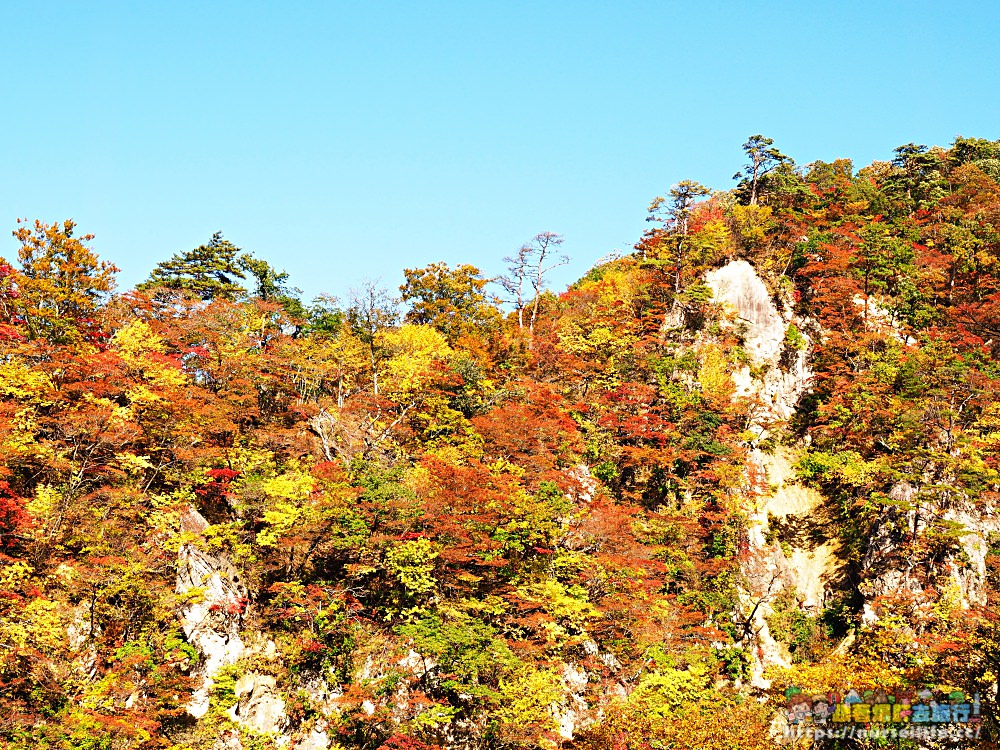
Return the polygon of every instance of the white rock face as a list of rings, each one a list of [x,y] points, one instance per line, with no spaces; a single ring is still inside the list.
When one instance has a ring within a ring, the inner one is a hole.
[[[749,519],[749,544],[751,556],[744,568],[751,590],[746,593],[744,606],[749,607],[761,601],[752,626],[756,630],[757,652],[751,682],[756,687],[766,688],[769,684],[763,678],[763,670],[770,665],[789,666],[789,656],[770,634],[765,618],[773,612],[772,601],[783,591],[793,593],[799,607],[813,615],[818,615],[826,604],[829,591],[837,587],[843,565],[843,551],[835,526],[828,517],[823,496],[817,491],[800,483],[794,472],[795,450],[780,445],[772,455],[752,451],[751,461],[763,470],[769,487]],[[796,530],[793,540],[783,546],[776,541],[770,544],[766,541],[771,519]]]
[[[562,679],[566,692],[563,702],[552,706],[552,713],[559,726],[559,735],[567,740],[572,740],[576,732],[594,721],[588,709],[588,704],[584,696],[588,682],[588,676],[585,670],[572,664],[565,664],[562,673]]]
[[[204,552],[193,544],[185,544],[179,549],[176,591],[180,594],[193,594],[192,600],[182,606],[179,613],[182,627],[187,639],[203,656],[197,671],[203,678],[202,685],[195,691],[186,710],[196,718],[201,718],[208,710],[213,675],[219,668],[235,663],[246,653],[246,646],[238,633],[247,599],[247,591],[227,557]],[[207,521],[193,508],[189,508],[181,518],[182,532],[202,533],[208,526]]]
[[[296,750],[327,750],[330,746],[330,739],[325,722],[320,722],[301,740],[295,746]]]
[[[706,274],[706,284],[711,288],[714,301],[724,309],[734,314],[745,327],[743,345],[756,371],[764,373],[755,377],[749,366],[745,366],[730,374],[736,388],[736,397],[758,397],[765,410],[750,428],[758,432],[763,431],[762,423],[772,420],[787,420],[793,413],[813,374],[807,363],[809,337],[802,331],[804,321],[795,318],[790,309],[778,309],[763,282],[749,263],[743,260],[737,260]],[[790,357],[786,351],[786,333],[791,323],[797,323],[805,346]]]
[[[578,483],[578,489],[567,496],[572,501],[588,504],[592,502],[596,493],[597,487],[597,483],[591,474],[588,466],[584,463],[579,463],[567,471],[567,473],[571,479]]]
[[[796,526],[803,532],[789,547],[792,553],[786,560],[788,576],[804,609],[818,615],[826,602],[828,589],[832,588],[841,571],[843,556],[842,546],[824,507],[824,498],[818,491],[798,481],[793,466],[796,454],[787,447],[781,446],[771,455],[757,454],[766,474],[770,486],[776,489],[760,503],[760,510],[755,519],[759,524],[755,532],[762,535],[767,532],[769,516]],[[822,531],[822,540],[808,540],[810,530]]]
[[[852,299],[853,304],[858,308],[863,318],[865,327],[869,330],[887,334],[906,344],[916,343],[916,339],[902,332],[899,323],[888,309],[880,303],[879,298],[874,296],[865,297],[861,295],[855,295]]]
[[[988,538],[1000,531],[1000,521],[997,517],[994,509],[990,507],[982,510],[966,509],[953,509],[945,512],[945,518],[962,524],[967,532],[959,541],[968,560],[968,565],[960,565],[954,557],[948,561],[948,567],[951,578],[961,592],[962,604],[966,608],[970,606],[983,606],[987,604],[985,581],[987,572],[986,567],[986,558],[989,548]]]
[[[81,672],[86,675],[88,679],[93,679],[97,670],[96,666],[98,653],[92,642],[93,638],[99,635],[99,626],[92,625],[90,604],[82,601],[74,610],[72,619],[67,629],[68,641],[71,650],[76,652],[78,666]]]
[[[780,645],[770,633],[767,617],[773,612],[770,602],[785,588],[794,587],[786,562],[777,548],[766,545],[760,548],[752,548],[743,569],[746,580],[746,587],[741,593],[741,607],[748,616],[749,622],[743,624],[746,633],[742,645],[749,648],[752,659],[750,681],[751,685],[763,689],[770,687],[770,683],[763,675],[766,668],[775,665],[786,667],[790,666],[790,662]]]
[[[237,729],[229,729],[224,731],[217,737],[212,750],[243,750],[243,746]]]
[[[411,648],[406,656],[405,656],[397,662],[398,666],[409,672],[416,678],[421,678],[426,674],[436,669],[437,665],[436,661],[430,657],[425,657],[415,650]]]
[[[770,360],[781,353],[786,329],[786,323],[776,308],[764,283],[750,264],[744,260],[736,260],[706,274],[706,284],[711,288],[714,301],[734,311],[749,326],[745,342],[746,349],[755,360],[762,362]]]
[[[787,663],[787,655],[768,633],[766,618],[772,611],[769,603],[781,590],[794,592],[800,608],[818,615],[843,566],[843,552],[830,518],[824,518],[824,497],[796,481],[792,464],[796,456],[783,447],[770,456],[753,450],[750,467],[763,473],[772,490],[765,492],[751,516],[749,536],[750,555],[744,569],[750,584],[743,605],[754,609],[753,621],[755,654],[753,684],[765,688],[762,672],[767,665]],[[917,506],[909,510],[887,509],[871,534],[859,565],[865,579],[859,588],[865,599],[862,621],[866,624],[877,622],[877,597],[909,593],[920,607],[930,607],[936,597],[924,591],[929,578],[962,608],[985,604],[986,557],[990,535],[1000,533],[1000,522],[993,509],[977,507],[970,501],[952,501],[951,507],[936,510],[918,503],[919,488],[901,481],[888,493],[897,504]],[[705,275],[715,301],[744,327],[743,345],[752,365],[731,373],[738,398],[757,398],[765,409],[749,428],[762,437],[769,431],[780,431],[784,421],[791,417],[814,376],[808,364],[810,326],[787,307],[777,306],[751,264],[739,259]],[[961,523],[965,530],[959,539],[960,549],[938,563],[935,571],[917,570],[913,560],[899,557],[900,546],[913,535],[920,535],[934,519]],[[877,297],[852,299],[867,330],[883,333],[906,345],[914,343]],[[770,517],[792,525],[795,540],[782,548],[766,542]],[[790,351],[785,335],[794,323],[806,346]],[[803,537],[814,537],[806,544]]]
[[[271,733],[276,734],[282,731],[286,722],[285,703],[278,693],[275,678],[269,675],[249,673],[237,679],[234,690],[237,701],[229,710],[229,716],[235,722],[261,733]]]

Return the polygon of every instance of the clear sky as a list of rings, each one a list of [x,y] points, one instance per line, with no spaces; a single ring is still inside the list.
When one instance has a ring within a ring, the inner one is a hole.
[[[695,179],[716,188],[730,188],[746,136],[762,132],[799,163],[849,156],[859,167],[907,142],[948,145],[957,134],[1000,139],[1000,5],[990,2],[569,2],[415,3],[363,2],[12,2],[0,2],[3,160],[0,184],[0,255],[15,256],[15,218],[75,219],[101,255],[122,267],[121,287],[140,282],[158,261],[207,241],[214,231],[288,271],[308,297],[323,292],[341,295],[367,277],[397,287],[404,269],[438,261],[475,263],[492,275],[502,271],[501,258],[541,230],[561,233],[573,262],[558,280],[562,286],[616,247],[627,251],[642,233],[648,201],[682,179]]]

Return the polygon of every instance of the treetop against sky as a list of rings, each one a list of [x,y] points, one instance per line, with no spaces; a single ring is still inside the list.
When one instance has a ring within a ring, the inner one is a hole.
[[[994,137],[1000,99],[992,59],[999,23],[996,9],[975,3],[942,8],[932,3],[827,4],[721,2],[709,13],[696,4],[638,2],[621,6],[558,2],[523,5],[298,3],[290,6],[176,3],[169,5],[57,2],[5,8],[6,43],[0,51],[12,113],[0,126],[8,147],[0,193],[8,225],[18,216],[56,221],[71,217],[96,236],[104,257],[123,268],[122,287],[141,282],[159,260],[200,245],[220,228],[232,242],[282,266],[310,298],[323,290],[342,297],[365,277],[384,275],[387,287],[403,282],[399,268],[473,261],[491,275],[501,271],[501,259],[542,230],[562,234],[573,263],[552,273],[561,284],[573,280],[609,251],[628,248],[643,228],[643,206],[684,178],[725,190],[745,135],[763,131],[800,164],[849,156],[862,165],[904,142],[949,145],[957,134]],[[17,246],[8,238],[0,253],[12,257]]]

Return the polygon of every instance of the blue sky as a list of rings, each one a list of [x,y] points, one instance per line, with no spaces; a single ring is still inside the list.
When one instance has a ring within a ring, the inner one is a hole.
[[[140,282],[158,261],[207,241],[214,230],[287,271],[309,297],[324,291],[341,296],[363,279],[379,277],[391,288],[402,282],[402,269],[437,261],[474,263],[491,275],[502,271],[502,257],[541,230],[561,233],[573,262],[557,280],[563,286],[615,248],[628,250],[642,232],[648,201],[683,178],[726,189],[741,163],[740,145],[753,132],[766,134],[799,163],[849,156],[859,167],[907,142],[948,145],[956,134],[1000,139],[1000,79],[995,68],[1000,7],[992,3],[849,2],[469,3],[248,2],[7,3],[0,9],[4,155],[0,185],[0,255],[16,256],[15,218],[75,219],[101,255],[122,267],[121,287]]]

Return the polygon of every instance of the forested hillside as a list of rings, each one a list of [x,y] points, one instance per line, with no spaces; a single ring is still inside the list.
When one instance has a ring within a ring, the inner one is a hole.
[[[442,748],[765,748],[780,742],[788,696],[925,689],[982,696],[970,716],[982,736],[966,746],[991,746],[1000,645],[996,592],[1000,486],[1000,142],[959,137],[949,149],[909,145],[860,170],[847,159],[797,166],[766,137],[752,137],[734,189],[716,192],[686,180],[649,206],[650,228],[629,255],[604,260],[561,294],[548,289],[546,273],[561,262],[561,237],[544,232],[507,259],[509,273],[493,280],[473,265],[409,268],[399,292],[367,283],[348,299],[300,300],[292,278],[217,234],[205,245],[163,261],[138,290],[117,290],[114,266],[98,259],[99,243],[70,222],[18,224],[19,257],[0,262],[0,739],[9,748],[356,748],[391,750]],[[857,738],[839,746],[876,746]]]

